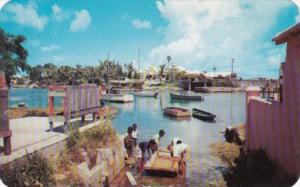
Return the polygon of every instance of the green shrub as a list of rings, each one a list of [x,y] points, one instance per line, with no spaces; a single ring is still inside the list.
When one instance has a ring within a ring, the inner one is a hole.
[[[78,147],[80,140],[81,136],[80,138],[80,134],[78,130],[79,129],[72,129],[70,132],[69,136],[66,142],[68,150],[69,149],[76,149],[74,148]]]
[[[53,169],[48,160],[38,152],[34,152],[36,153],[28,154],[23,158],[16,161],[10,166],[12,167],[8,167],[2,171],[1,170],[3,182],[7,184],[5,185],[18,187],[25,186],[32,186],[36,185],[53,186],[55,182],[54,183],[53,173]]]

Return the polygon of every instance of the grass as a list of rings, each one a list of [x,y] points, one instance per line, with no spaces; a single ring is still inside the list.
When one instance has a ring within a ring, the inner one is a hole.
[[[231,187],[237,187],[241,186],[245,187],[260,186],[280,186],[285,187],[291,186],[296,182],[296,178],[290,176],[280,167],[273,161],[271,160],[263,150],[248,151],[246,155],[246,153],[244,144],[239,145],[235,143],[219,142],[210,145],[212,155],[219,157],[227,166],[228,170],[223,172],[223,177],[226,182],[227,186]],[[245,135],[245,129],[242,125],[235,128],[239,134],[242,140]]]
[[[8,114],[9,119],[14,119],[26,117],[32,116],[45,117],[49,116],[49,113],[47,108],[38,108],[34,109],[23,107],[15,107],[17,108],[13,108],[9,109]],[[62,113],[63,111],[63,109],[62,108],[58,108],[56,109],[57,113]]]
[[[1,179],[3,179],[4,183],[8,185],[9,186],[13,186],[17,187],[22,186],[41,186],[39,185],[47,186],[53,186],[55,183],[55,179],[54,181],[53,174],[54,174],[53,169],[50,163],[44,156],[37,152],[31,154],[27,154],[25,157],[14,162],[11,167],[2,168],[1,175]]]

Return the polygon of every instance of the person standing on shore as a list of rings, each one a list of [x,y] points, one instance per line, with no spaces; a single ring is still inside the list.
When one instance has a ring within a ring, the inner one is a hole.
[[[127,135],[124,139],[124,144],[127,152],[128,158],[132,158],[133,156],[133,151],[135,146],[135,142],[133,137],[132,136],[133,129],[130,125],[130,127],[128,127],[127,131]]]
[[[136,146],[137,146],[138,132],[137,128],[137,124],[135,122],[132,126],[132,130],[133,128],[132,133],[132,138],[134,139],[135,145]]]

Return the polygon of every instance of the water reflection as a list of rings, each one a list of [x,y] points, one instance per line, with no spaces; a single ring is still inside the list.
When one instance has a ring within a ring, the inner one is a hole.
[[[168,89],[160,92],[159,98],[151,98],[135,97],[131,110],[126,109],[127,105],[113,104],[120,109],[120,113],[113,121],[114,125],[120,134],[127,132],[126,131],[128,126],[135,122],[138,123],[139,137],[139,141],[144,141],[149,139],[161,129],[166,130],[166,136],[163,140],[162,144],[165,146],[169,144],[174,137],[179,137],[185,142],[191,146],[191,159],[187,167],[187,175],[184,183],[189,186],[199,186],[199,184],[207,185],[209,181],[218,179],[222,177],[220,171],[216,168],[224,166],[218,159],[210,155],[210,150],[209,146],[211,143],[223,140],[222,135],[219,133],[227,126],[233,124],[237,125],[245,122],[245,95],[242,93],[232,93],[204,94],[205,100],[201,102],[190,102],[172,101],[170,98]],[[215,123],[205,122],[191,117],[190,120],[174,120],[163,115],[163,107],[173,106],[186,108],[190,110],[193,108],[197,108],[211,112],[217,115]],[[153,181],[152,185],[181,184],[177,186],[182,186],[182,180],[176,179],[158,179],[151,177],[143,177],[143,184],[147,185]]]

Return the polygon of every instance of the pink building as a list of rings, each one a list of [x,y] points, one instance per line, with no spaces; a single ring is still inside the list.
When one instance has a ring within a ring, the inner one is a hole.
[[[281,78],[279,99],[275,100],[267,100],[259,97],[259,90],[250,89],[247,93],[247,110],[246,133],[246,146],[248,150],[254,150],[263,149],[271,159],[275,161],[292,176],[299,176],[300,172],[300,24],[298,24],[273,38],[273,40],[277,45],[287,43],[286,58],[286,62],[281,64],[280,77]]]

